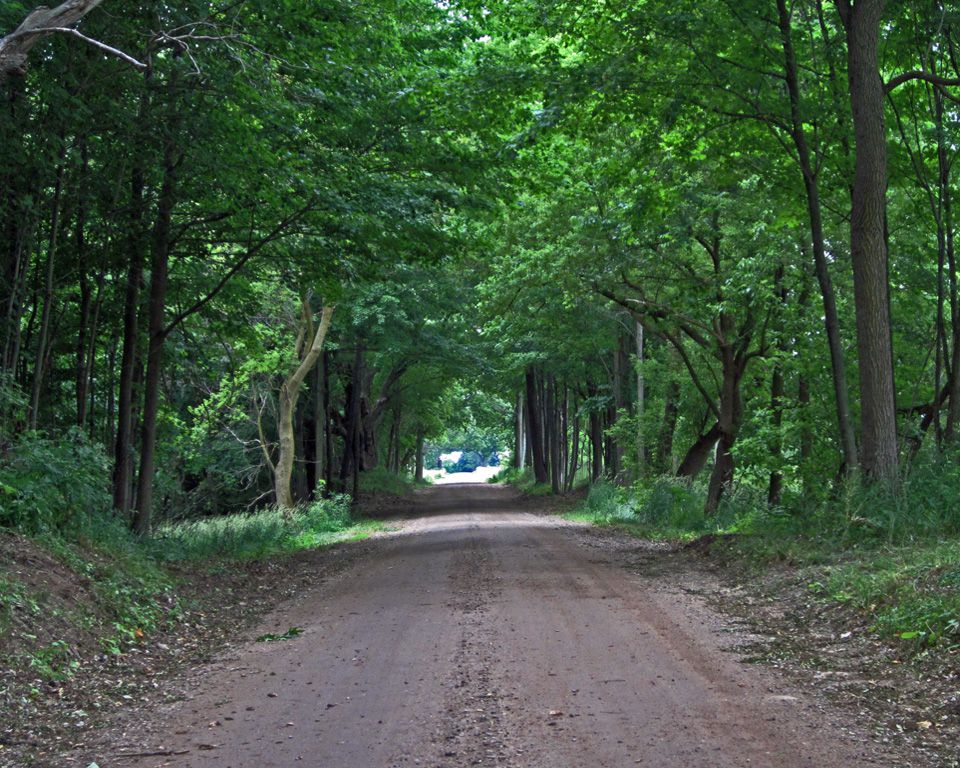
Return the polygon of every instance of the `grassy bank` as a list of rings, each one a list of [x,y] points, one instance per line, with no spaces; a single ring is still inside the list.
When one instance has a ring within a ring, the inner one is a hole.
[[[378,524],[353,517],[347,497],[339,497],[304,506],[287,515],[276,509],[161,525],[148,539],[135,538],[121,521],[110,514],[72,515],[69,523],[59,527],[41,526],[25,531],[7,529],[0,532],[0,660],[36,691],[39,682],[67,679],[80,668],[82,659],[98,653],[120,654],[155,635],[171,629],[184,615],[182,580],[241,566],[243,562],[365,537],[375,530]]]
[[[812,596],[824,602],[842,603],[866,618],[872,630],[883,636],[898,639],[919,652],[933,648],[955,651],[960,647],[960,511],[949,501],[956,496],[939,484],[932,488],[928,477],[919,471],[894,490],[851,484],[833,494],[814,499],[797,495],[778,508],[770,508],[760,494],[741,489],[729,495],[715,517],[704,515],[705,487],[666,478],[624,489],[598,482],[570,517],[599,525],[616,527],[640,538],[688,542],[702,540],[713,556],[748,573],[786,565],[795,580],[801,580]]]

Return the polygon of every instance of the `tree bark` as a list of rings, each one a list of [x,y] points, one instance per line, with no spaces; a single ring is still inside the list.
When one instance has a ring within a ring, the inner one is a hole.
[[[576,398],[575,396],[572,408],[573,413],[572,426],[572,443],[570,451],[569,469],[567,474],[566,483],[566,491],[572,490],[575,482],[576,474],[579,468],[580,442],[580,421]]]
[[[10,77],[22,77],[26,74],[28,56],[31,50],[40,40],[55,33],[49,30],[64,28],[74,24],[87,14],[101,4],[104,0],[68,0],[52,9],[42,6],[29,13],[22,23],[11,33],[0,39],[0,85],[4,84]]]
[[[657,441],[657,447],[654,462],[655,471],[663,475],[672,470],[673,443],[679,412],[680,384],[675,378],[670,378],[667,383],[664,398],[664,409]]]
[[[677,469],[676,477],[683,477],[691,480],[696,478],[706,463],[711,451],[718,442],[721,432],[719,423],[714,423],[710,430],[704,433],[691,445]]]
[[[732,451],[739,429],[742,413],[742,404],[740,390],[740,380],[742,369],[731,345],[722,343],[720,351],[722,366],[721,394],[720,399],[719,437],[716,450],[714,468],[709,482],[706,509],[708,515],[716,513],[723,495],[728,492],[732,485],[735,468],[735,461]],[[720,325],[724,338],[730,338],[733,328],[732,320],[721,312]]]
[[[784,55],[785,78],[790,101],[791,133],[804,183],[816,275],[820,289],[824,312],[824,322],[830,355],[835,405],[844,466],[848,473],[857,469],[858,455],[853,421],[850,410],[849,394],[838,312],[827,259],[817,172],[814,167],[807,139],[802,108],[798,69],[792,39],[791,20],[786,0],[777,0],[778,16]]]
[[[787,348],[783,325],[783,314],[777,320],[777,347],[779,355],[775,361],[771,375],[771,427],[773,432],[770,446],[772,457],[776,465],[770,474],[768,488],[768,505],[779,506],[782,497],[783,475],[779,465],[782,457],[782,440],[781,431],[783,419],[784,378],[782,361],[786,358]],[[786,312],[787,292],[784,282],[784,268],[780,264],[774,274],[774,287],[782,312]]]
[[[425,437],[423,431],[421,430],[417,432],[416,439],[415,470],[415,482],[423,482],[424,478],[424,447]]]
[[[638,477],[642,477],[645,472],[646,464],[646,449],[644,431],[645,405],[645,383],[643,366],[645,351],[644,346],[645,342],[643,324],[637,320],[635,324],[635,350],[638,363],[636,379],[636,399],[635,414],[637,421],[637,447]]]
[[[546,389],[547,394],[546,399],[547,441],[548,449],[551,490],[553,494],[560,494],[560,477],[561,473],[560,462],[560,450],[559,441],[557,396],[556,389],[556,379],[552,374],[547,378]]]
[[[279,450],[274,472],[274,486],[277,505],[285,511],[293,510],[294,502],[291,486],[291,482],[295,458],[295,437],[293,423],[294,415],[302,383],[313,368],[321,354],[324,342],[331,323],[334,306],[330,305],[322,307],[320,321],[313,333],[312,312],[309,302],[309,297],[305,297],[302,303],[302,327],[301,332],[304,342],[313,335],[308,348],[305,344],[298,344],[297,353],[299,364],[287,377],[281,386],[279,396],[278,436]]]
[[[541,422],[541,409],[535,372],[533,367],[527,367],[525,375],[528,435],[528,441],[532,457],[535,480],[536,484],[545,484],[549,480],[547,472],[544,450],[543,433]]]
[[[149,532],[152,520],[153,502],[153,484],[163,350],[166,336],[165,319],[170,249],[170,232],[176,200],[176,172],[178,152],[174,128],[168,124],[163,153],[163,176],[152,238],[149,297],[148,302],[147,366],[145,374],[142,417],[140,466],[137,481],[136,508],[133,521],[133,532],[142,536]],[[172,93],[175,87],[175,78],[171,77],[168,90]]]
[[[323,398],[322,402],[323,414],[324,463],[323,467],[324,487],[324,494],[331,493],[333,485],[333,453],[332,430],[330,422],[330,409],[331,403],[330,378],[331,354],[327,349],[322,352],[322,384]]]
[[[594,405],[589,414],[589,434],[591,445],[591,479],[594,483],[599,480],[603,472],[603,434],[601,418],[601,414]],[[587,388],[588,397],[592,400],[598,395],[596,385],[588,381]]]
[[[59,236],[63,186],[65,170],[66,144],[63,145],[57,169],[51,216],[46,263],[42,313],[35,358],[28,423],[30,429],[37,429],[40,398],[46,365],[51,316],[54,299],[54,278]]]
[[[130,217],[127,243],[128,266],[125,291],[122,347],[119,376],[113,478],[113,507],[125,517],[129,512],[131,503],[129,488],[132,471],[134,387],[138,342],[138,319],[144,256],[143,223],[145,212],[145,155],[141,151],[135,153],[131,177]],[[137,138],[146,135],[149,116],[149,83],[152,76],[148,73],[144,84],[139,107]]]
[[[885,92],[879,69],[879,34],[884,4],[882,0],[836,0],[847,36],[849,85],[855,140],[855,162],[850,233],[858,348],[861,409],[861,464],[865,475],[877,479],[891,479],[897,475],[898,451],[886,233],[887,143],[884,112]]]

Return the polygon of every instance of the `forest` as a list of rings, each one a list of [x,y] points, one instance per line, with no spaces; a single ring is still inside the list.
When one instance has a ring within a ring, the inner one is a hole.
[[[960,414],[960,321],[952,201],[958,77],[953,13],[948,7],[783,3],[516,5],[337,3],[156,6],[67,2],[60,21],[31,21],[23,4],[5,4],[3,69],[3,519],[10,525],[63,524],[72,504],[102,505],[96,492],[109,472],[110,506],[142,534],[158,519],[222,513],[253,503],[291,507],[327,492],[355,490],[358,475],[376,468],[422,476],[423,446],[456,420],[515,434],[503,447],[557,493],[584,475],[625,486],[664,474],[708,481],[704,508],[713,515],[733,488],[763,491],[773,507],[829,491],[848,477],[886,484],[908,477],[915,462],[949,458]],[[50,461],[70,461],[76,468],[27,487],[20,478]],[[62,481],[75,499],[64,505],[49,496]]]
[[[572,497],[591,518],[666,538],[755,534],[780,555],[804,539],[833,554],[861,547],[916,547],[907,571],[960,573],[960,284],[953,191],[960,191],[960,11],[949,3],[870,0],[489,0],[180,0],[68,0],[50,9],[8,0],[0,10],[0,527],[29,538],[154,551],[213,529],[223,538],[233,517],[273,515],[278,520],[350,517],[364,493],[422,485],[440,450],[466,448],[503,457],[501,478],[530,494]],[[960,644],[959,580],[889,622],[904,638]],[[905,563],[903,550],[879,593],[898,594]]]

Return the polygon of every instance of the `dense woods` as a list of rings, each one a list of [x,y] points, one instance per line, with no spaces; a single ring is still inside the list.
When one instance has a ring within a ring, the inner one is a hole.
[[[371,471],[422,478],[426,454],[455,435],[484,435],[555,494],[594,480],[641,488],[667,476],[696,491],[708,517],[738,499],[798,513],[837,495],[846,482],[897,490],[922,466],[933,484],[953,484],[960,401],[960,310],[953,207],[960,74],[956,13],[947,5],[813,0],[604,3],[257,2],[164,4],[72,1],[46,12],[15,1],[0,9],[3,108],[0,117],[2,316],[0,320],[0,523],[27,527],[66,526],[69,516],[112,511],[142,535],[159,520],[214,515],[271,504],[287,509],[334,492],[356,493]],[[924,519],[940,531],[958,521],[938,493],[922,503]]]

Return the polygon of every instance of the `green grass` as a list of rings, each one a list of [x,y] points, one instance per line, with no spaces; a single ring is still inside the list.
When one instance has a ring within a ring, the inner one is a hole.
[[[572,519],[615,527],[644,539],[688,541],[711,534],[724,536],[716,546],[725,559],[749,570],[786,564],[796,569],[797,577],[807,579],[811,592],[826,601],[843,603],[867,616],[873,629],[884,636],[899,638],[919,650],[934,647],[960,648],[960,540],[957,508],[940,487],[924,495],[923,472],[916,473],[895,490],[851,484],[833,496],[810,503],[796,498],[784,508],[770,509],[759,494],[743,488],[728,496],[717,515],[708,517],[703,512],[705,487],[664,477],[626,490],[604,482],[595,484],[582,504],[567,516]]]
[[[552,493],[551,485],[547,483],[541,484],[536,483],[531,468],[519,469],[505,466],[495,475],[488,479],[488,483],[504,483],[512,486],[526,494],[534,496],[546,496]]]
[[[119,518],[112,514],[77,517],[68,528],[33,535],[32,540],[60,561],[92,590],[93,604],[78,602],[67,618],[77,626],[94,633],[106,653],[119,654],[144,637],[177,623],[184,613],[177,591],[177,579],[169,568],[174,563],[214,564],[217,568],[229,567],[231,563],[326,546],[337,542],[364,539],[380,528],[381,523],[353,518],[348,497],[338,497],[302,506],[287,514],[275,508],[249,513],[164,524],[145,540],[133,536]],[[71,649],[59,638],[52,638],[48,644],[40,645],[37,638],[26,638],[28,650],[22,657],[27,666],[46,679],[55,680],[71,675],[76,667]],[[12,610],[30,613],[42,628],[43,595],[33,593],[26,585],[0,574],[0,632],[12,629]]]
[[[411,478],[405,475],[397,474],[382,467],[378,467],[373,469],[365,471],[360,474],[360,490],[364,493],[385,493],[400,496],[410,493],[418,484]]]
[[[340,541],[364,538],[377,529],[377,523],[357,520],[351,515],[349,499],[341,496],[300,506],[288,514],[274,508],[259,511],[162,525],[147,544],[158,559],[169,561],[223,559],[250,560],[282,553],[325,546]]]

